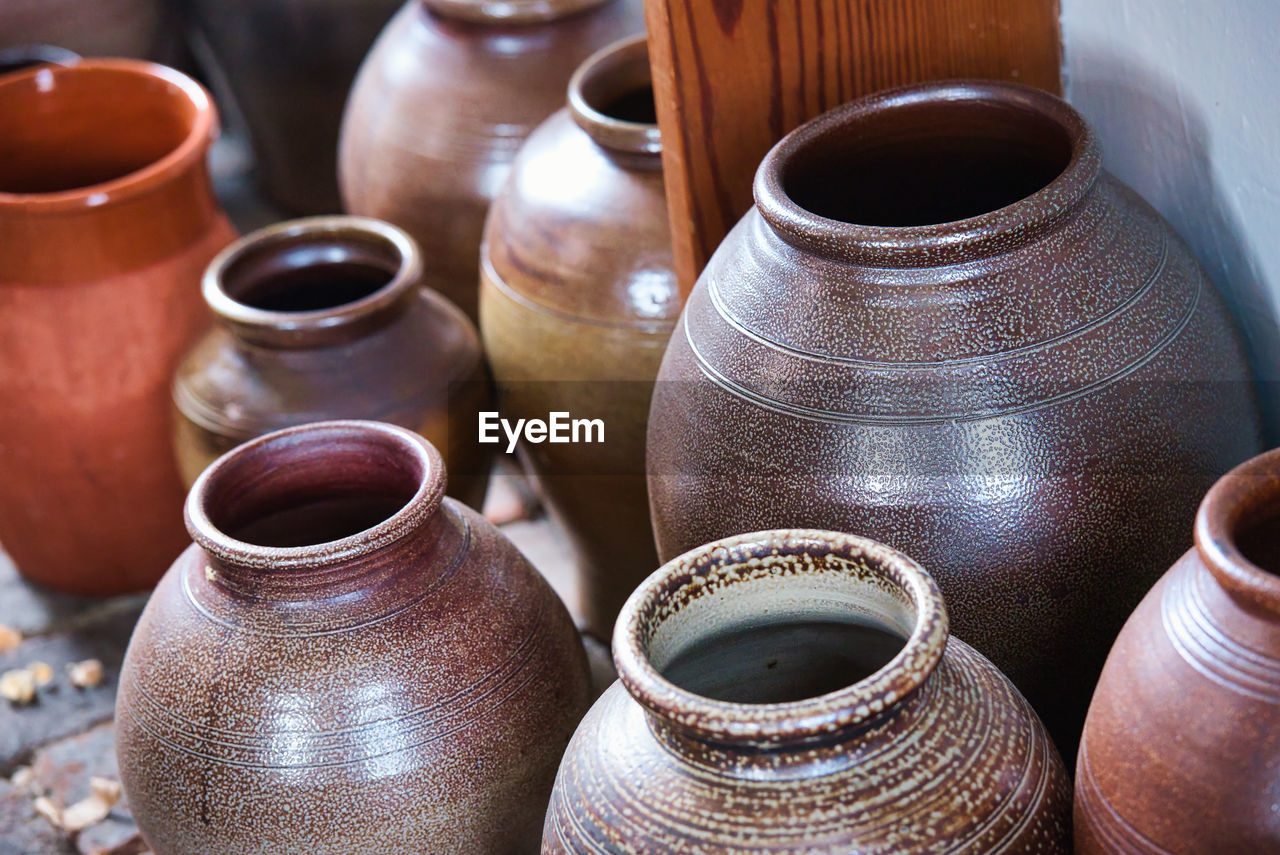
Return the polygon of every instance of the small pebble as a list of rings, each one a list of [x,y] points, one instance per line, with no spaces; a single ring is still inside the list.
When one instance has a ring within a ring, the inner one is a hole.
[[[36,691],[36,679],[29,669],[17,669],[8,671],[0,676],[0,694],[12,704],[17,705],[29,704],[35,699]]]
[[[70,682],[77,688],[91,688],[99,685],[103,678],[103,665],[98,659],[89,659],[69,665]]]
[[[37,687],[41,687],[46,685],[51,682],[54,676],[53,670],[47,663],[41,662],[36,662],[27,666],[27,670],[32,676]]]
[[[0,653],[7,653],[16,649],[22,641],[22,634],[16,630],[4,625],[0,625]]]

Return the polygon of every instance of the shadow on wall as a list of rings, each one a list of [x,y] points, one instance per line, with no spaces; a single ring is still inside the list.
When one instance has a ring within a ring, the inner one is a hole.
[[[1068,98],[1100,132],[1106,168],[1139,192],[1165,216],[1184,237],[1223,295],[1244,337],[1259,386],[1259,397],[1267,421],[1269,445],[1280,445],[1280,279],[1270,285],[1235,209],[1217,182],[1209,153],[1211,128],[1160,72],[1136,64],[1133,58],[1086,50],[1074,51],[1069,63]],[[1266,228],[1260,239],[1275,240],[1274,229]]]

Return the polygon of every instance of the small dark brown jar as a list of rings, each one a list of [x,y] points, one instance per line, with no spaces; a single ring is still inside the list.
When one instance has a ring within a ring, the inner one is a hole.
[[[709,544],[671,561],[640,586],[624,608],[612,644],[620,679],[597,701],[578,729],[560,766],[544,829],[542,853],[825,853],[1065,855],[1070,852],[1070,785],[1060,758],[1030,705],[989,661],[949,633],[945,607],[934,581],[907,556],[873,541],[832,532],[795,530],[753,533]]]
[[[1091,692],[1114,637],[1146,590],[1183,550],[1198,500],[1215,478],[1260,449],[1260,427],[1246,358],[1221,299],[1185,244],[1152,207],[1103,170],[1097,137],[1074,108],[1046,92],[1014,84],[958,81],[902,88],[858,100],[807,123],[783,139],[765,158],[755,179],[755,204],[716,251],[685,306],[660,372],[651,412],[647,467],[660,556],[667,559],[703,542],[744,531],[797,526],[856,532],[899,547],[930,569],[946,596],[957,633],[993,660],[1032,701],[1067,757],[1073,755]]]
[[[1220,479],[1203,499],[1194,528],[1195,545],[1166,574],[1132,614],[1111,651],[1090,708],[1077,763],[1075,821],[1077,853],[1087,855],[1255,855],[1280,851],[1280,612],[1280,448],[1250,460]]]
[[[477,414],[491,398],[477,331],[464,314],[439,294],[421,287],[423,265],[417,246],[405,232],[380,221],[354,217],[324,217],[291,221],[260,230],[231,245],[213,261],[204,275],[203,294],[218,321],[185,358],[174,381],[174,398],[178,414],[175,447],[184,479],[188,485],[217,457],[245,440],[288,426],[336,418],[376,419],[417,430],[445,453],[451,475],[450,494],[476,509],[483,503],[493,448],[476,443]]]
[[[382,218],[407,230],[434,262],[426,272],[426,284],[444,293],[470,316],[476,318],[480,247],[487,208],[503,185],[518,149],[535,127],[563,105],[565,87],[578,65],[598,48],[645,29],[641,0],[409,0],[385,29],[360,70],[347,103],[339,152],[339,180],[347,212]]]
[[[681,304],[674,271],[646,42],[642,36],[605,49],[587,61],[569,84],[569,103],[532,134],[513,165],[510,180],[491,208],[482,260],[480,307],[482,336],[499,391],[504,418],[547,418],[552,411],[602,423],[601,437],[567,444],[525,443],[521,449],[552,512],[564,526],[579,552],[587,629],[601,639],[609,639],[619,609],[635,587],[657,568],[644,474],[645,434],[653,382]]]
[[[538,831],[559,758],[588,700],[588,663],[565,606],[510,542],[476,512],[444,496],[445,474],[439,452],[410,430],[375,422],[325,422],[280,431],[245,444],[211,466],[195,484],[187,500],[187,526],[195,541],[170,568],[139,619],[123,664],[116,714],[119,767],[131,810],[154,855],[244,853],[318,855],[456,853],[485,855],[536,852]]]

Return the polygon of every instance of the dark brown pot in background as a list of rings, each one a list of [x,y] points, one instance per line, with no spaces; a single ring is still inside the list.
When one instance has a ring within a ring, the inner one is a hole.
[[[192,489],[187,506],[188,527],[195,542],[172,567],[143,612],[124,659],[116,715],[119,766],[131,810],[155,855],[213,852],[418,855],[429,852],[487,855],[536,851],[537,833],[560,755],[588,701],[587,660],[568,613],[549,587],[505,537],[476,512],[444,496],[445,474],[439,453],[412,431],[375,422],[324,422],[281,431],[243,445],[209,468]]]
[[[644,30],[641,0],[520,0],[510,3],[475,0],[409,0],[378,39],[354,84],[344,119],[339,164],[343,200],[350,213],[382,218],[409,231],[435,263],[427,270],[425,283],[445,294],[474,319],[477,315],[478,258],[487,207],[504,183],[518,148],[532,129],[564,104],[565,87],[577,66],[598,47]]]
[[[525,443],[521,450],[552,512],[567,530],[579,553],[587,629],[601,639],[609,638],[619,609],[635,587],[657,568],[644,474],[645,436],[652,386],[680,304],[673,264],[646,43],[642,36],[604,50],[587,61],[570,83],[570,107],[557,113],[532,134],[513,165],[511,178],[493,205],[487,227],[481,275],[480,311],[485,348],[501,394],[501,411],[504,418],[546,419],[551,411],[603,422],[603,443]]]
[[[213,196],[205,157],[218,125],[214,107],[199,84],[170,68],[132,60],[85,60],[71,67],[47,66],[0,77],[0,413],[0,540],[27,579],[75,594],[105,595],[152,586],[185,543],[181,514],[183,487],[168,446],[171,429],[170,381],[181,354],[209,320],[199,292],[201,270],[235,236]]]
[[[338,133],[347,96],[363,57],[403,0],[180,0],[188,9],[188,18],[203,37],[247,122],[258,163],[259,179],[269,199],[291,214],[327,214],[341,211],[336,172]]]
[[[1280,502],[1280,450],[1273,450],[1238,467],[1217,482],[1204,499],[1194,525],[1195,544],[1152,589],[1128,621],[1112,649],[1089,711],[1076,770],[1076,851],[1082,855],[1253,855],[1280,850],[1280,776]]]
[[[302,423],[339,418],[377,419],[416,430],[444,452],[450,473],[450,495],[477,509],[483,503],[494,446],[477,445],[476,419],[492,398],[477,331],[463,313],[441,296],[420,286],[423,262],[413,240],[401,230],[375,219],[338,216],[291,221],[263,229],[230,246],[210,264],[204,279],[204,296],[218,322],[183,360],[173,387],[177,409],[176,452],[184,480],[190,485],[208,464],[235,445],[270,431]]]
[[[1078,113],[1051,94],[1012,84],[961,81],[898,89],[853,102],[795,130],[768,154],[755,179],[756,204],[719,248],[693,291],[666,355],[653,401],[648,442],[650,492],[660,556],[668,557],[715,538],[768,527],[809,526],[862,533],[904,550],[931,570],[947,598],[956,632],[993,660],[1031,700],[1064,752],[1073,751],[1096,677],[1123,620],[1158,574],[1186,548],[1186,531],[1200,496],[1216,477],[1260,448],[1260,428],[1244,355],[1220,299],[1182,241],[1153,209],[1102,169],[1097,139]]]
[[[87,56],[153,58],[162,47],[159,43],[165,22],[163,0],[3,0],[0,4],[0,47],[39,43],[55,44]]]
[[[753,533],[709,544],[666,564],[639,588],[623,609],[612,644],[621,681],[610,688],[582,721],[562,761],[544,828],[543,853],[835,853],[1066,855],[1070,852],[1070,785],[1062,762],[1031,707],[989,661],[949,633],[945,607],[933,579],[905,555],[870,540],[831,532],[795,530]]]

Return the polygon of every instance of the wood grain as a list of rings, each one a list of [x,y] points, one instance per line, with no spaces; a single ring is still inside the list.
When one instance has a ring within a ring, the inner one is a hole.
[[[950,77],[984,77],[1017,80],[1060,93],[1059,0],[645,0],[659,122],[664,140],[664,164],[677,267],[685,295],[721,239],[752,203],[751,182],[760,159],[780,137],[807,119],[858,96],[891,86]]]

